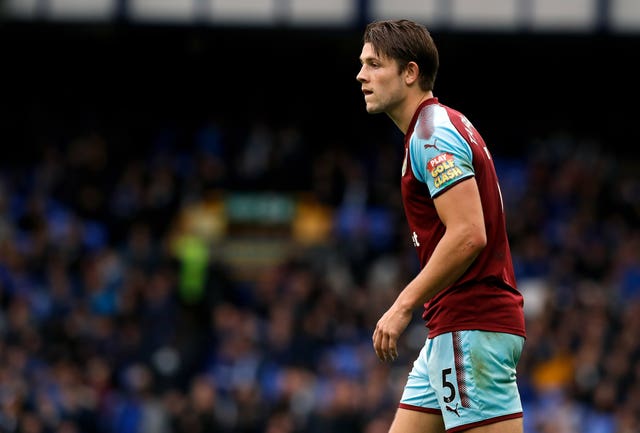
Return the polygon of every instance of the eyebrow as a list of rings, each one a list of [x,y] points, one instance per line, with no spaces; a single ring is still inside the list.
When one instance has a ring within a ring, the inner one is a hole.
[[[360,57],[359,59],[362,64],[366,63],[364,62],[369,62],[374,60],[381,61],[380,57],[375,55],[373,56]]]

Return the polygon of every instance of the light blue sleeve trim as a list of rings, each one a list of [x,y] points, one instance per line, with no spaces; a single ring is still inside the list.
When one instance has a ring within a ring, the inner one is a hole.
[[[445,189],[463,179],[474,176],[473,157],[472,151],[469,145],[455,128],[441,127],[437,128],[429,138],[420,138],[414,133],[411,137],[409,142],[411,165],[414,176],[420,181],[427,184],[431,197],[434,197]]]

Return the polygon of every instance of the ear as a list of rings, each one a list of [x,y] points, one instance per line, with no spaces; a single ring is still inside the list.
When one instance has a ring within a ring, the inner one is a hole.
[[[407,65],[404,72],[405,80],[405,81],[407,85],[411,85],[418,80],[419,74],[419,67],[416,62],[411,61]]]

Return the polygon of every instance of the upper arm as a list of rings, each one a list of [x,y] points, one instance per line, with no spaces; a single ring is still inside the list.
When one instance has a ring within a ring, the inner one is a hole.
[[[411,164],[415,177],[426,184],[439,217],[446,229],[449,236],[455,235],[454,241],[465,242],[471,242],[475,245],[486,245],[486,233],[481,199],[475,176],[475,168],[473,162],[473,153],[469,145],[454,127],[436,127],[428,136],[413,135],[410,142],[411,156]]]
[[[474,246],[476,244],[483,246],[486,244],[486,232],[482,205],[479,190],[476,182],[475,177],[469,177],[455,184],[434,199],[434,204],[439,217],[442,222],[445,226],[448,232],[457,234],[462,238],[473,241]]]

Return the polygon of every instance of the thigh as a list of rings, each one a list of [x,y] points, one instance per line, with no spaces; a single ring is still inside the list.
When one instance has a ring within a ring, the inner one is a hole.
[[[438,414],[398,408],[394,419],[388,433],[445,433],[445,428],[442,416]],[[515,418],[467,429],[462,428],[461,430],[454,430],[459,433],[523,433],[523,425],[522,418]]]
[[[522,424],[521,420],[511,421],[522,417],[522,408],[516,382],[516,368],[524,342],[522,337],[509,334],[479,331],[457,331],[435,337],[426,361],[431,385],[435,389],[446,429],[452,432],[475,431],[474,428],[483,428],[477,432],[499,432],[512,433],[512,427]]]
[[[523,418],[516,418],[503,421],[493,423],[473,428],[466,430],[462,430],[462,432],[467,433],[523,433],[524,429],[523,424]]]
[[[437,414],[401,408],[398,408],[390,429],[388,433],[444,433],[445,431],[443,420],[441,415]]]

